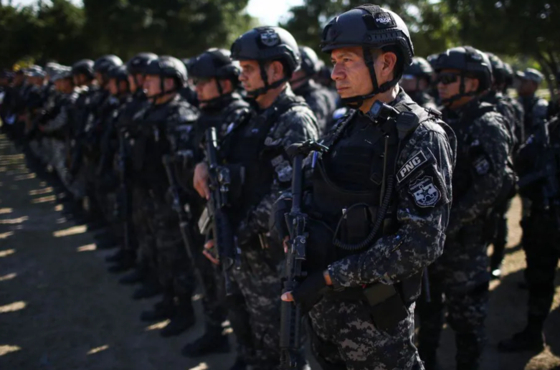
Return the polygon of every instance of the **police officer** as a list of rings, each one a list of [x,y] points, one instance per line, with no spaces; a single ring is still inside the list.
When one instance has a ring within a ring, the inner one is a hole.
[[[220,138],[226,134],[230,123],[235,122],[241,115],[248,114],[251,110],[248,103],[242,99],[238,91],[240,87],[239,79],[240,71],[239,63],[231,61],[229,50],[212,48],[193,59],[189,65],[189,75],[193,81],[200,109],[200,115],[196,123],[194,143],[196,163],[200,162],[204,156],[200,148],[203,143],[205,131],[212,126],[216,128]],[[216,274],[216,270],[207,259],[203,258],[199,261],[195,261],[203,275],[206,295],[203,299],[203,303],[206,322],[206,330],[203,336],[183,348],[182,352],[185,356],[192,357],[202,356],[209,353],[224,352],[229,350],[228,338],[223,333],[222,322],[226,319],[227,307],[224,301],[221,274]],[[235,334],[251,331],[248,323],[244,323],[243,317],[248,316],[245,309],[240,315],[234,310],[229,314],[230,322]],[[202,209],[201,197],[190,197],[190,208],[193,220],[198,220]],[[251,343],[243,343],[245,336],[239,335],[236,341],[247,348]],[[243,296],[238,292],[236,299],[243,301]]]
[[[504,92],[506,88],[507,76],[508,72],[505,63],[492,53],[487,53],[492,66],[492,73],[493,79],[491,88],[481,100],[495,106],[498,112],[504,117],[508,132],[513,141],[512,152],[512,157],[516,155],[523,140],[524,134],[523,118],[519,116],[514,99],[509,99],[504,96]],[[511,198],[507,197],[501,204],[497,204],[489,217],[490,225],[490,240],[493,245],[493,251],[490,262],[490,270],[493,278],[499,278],[501,275],[501,266],[508,238],[507,213],[511,205]],[[513,190],[511,196],[514,196]]]
[[[518,71],[515,75],[517,86],[517,92],[519,96],[519,100],[523,107],[525,113],[524,122],[524,131],[527,138],[535,132],[535,126],[543,123],[547,116],[548,102],[544,99],[538,97],[536,93],[544,77],[538,70],[532,68],[528,68],[523,71]]]
[[[482,102],[481,98],[492,85],[492,68],[487,55],[471,47],[466,46],[449,49],[440,55],[435,62],[439,95],[445,107],[443,116],[457,134],[457,161],[453,176],[453,204],[446,234],[446,243],[442,256],[429,267],[429,277],[431,289],[431,302],[420,301],[419,305],[420,321],[419,350],[427,369],[434,369],[436,365],[436,353],[443,324],[445,307],[448,313],[447,321],[455,333],[457,353],[456,358],[457,370],[478,369],[485,340],[484,321],[487,313],[489,273],[486,251],[488,240],[485,233],[486,218],[493,206],[504,201],[513,186],[513,178],[507,165],[512,143],[504,119],[492,105]]]
[[[408,29],[399,15],[376,5],[362,5],[338,16],[325,26],[322,36],[322,50],[330,53],[334,67],[332,75],[342,101],[352,109],[322,142],[330,149],[312,162],[312,193],[306,197],[305,213],[309,215],[306,261],[309,265],[308,277],[293,292],[282,295],[284,301],[294,300],[304,308],[309,308],[311,348],[323,369],[424,369],[413,340],[415,299],[419,296],[422,271],[442,253],[451,200],[451,176],[454,159],[450,139],[438,114],[420,107],[398,85],[404,69],[410,65],[414,52]]]
[[[119,197],[119,213],[122,224],[123,241],[116,253],[106,258],[107,262],[114,262],[113,271],[124,271],[136,265],[138,242],[145,235],[142,228],[136,229],[133,219],[137,209],[137,205],[141,205],[145,199],[142,191],[137,192],[137,188],[131,165],[131,154],[138,131],[134,119],[135,115],[147,106],[148,102],[143,89],[146,69],[151,61],[157,59],[157,55],[152,53],[139,53],[126,63],[129,93],[126,97],[126,100],[119,111],[114,123],[118,140],[118,161],[119,165],[117,169],[120,184]],[[142,260],[135,270],[120,279],[119,283],[128,284],[140,283],[146,276],[147,272],[146,261]]]
[[[521,149],[516,163],[519,176],[520,194],[531,201],[528,215],[523,221],[523,246],[525,251],[527,266],[525,272],[525,278],[529,293],[528,299],[527,320],[525,328],[508,339],[501,341],[497,347],[501,352],[510,352],[529,351],[540,352],[544,349],[545,341],[543,330],[544,324],[551,308],[555,291],[555,278],[560,255],[559,241],[560,231],[559,207],[560,203],[558,188],[558,161],[560,150],[560,132],[558,128],[559,119],[558,116],[542,124]],[[532,176],[533,180],[526,181]]]
[[[324,135],[331,127],[333,123],[331,118],[336,108],[336,99],[333,93],[325,87],[317,83],[315,79],[319,72],[321,67],[320,61],[314,50],[306,46],[300,46],[299,49],[301,57],[301,66],[299,70],[295,71],[290,81],[290,84],[295,94],[304,98],[306,102],[310,107],[316,116],[320,135]]]
[[[234,123],[230,132],[224,137],[219,155],[229,170],[233,179],[240,179],[232,184],[228,215],[236,236],[238,247],[241,251],[240,266],[231,272],[234,282],[242,292],[250,317],[254,353],[245,354],[248,363],[255,369],[273,369],[279,364],[279,299],[280,279],[276,267],[281,259],[276,250],[269,248],[267,240],[269,215],[279,190],[289,187],[291,176],[291,165],[285,149],[292,144],[318,137],[317,123],[312,112],[303,99],[295,96],[288,83],[293,73],[300,66],[300,56],[297,43],[290,33],[280,27],[258,27],[243,34],[231,45],[232,59],[240,61],[242,71],[239,78],[249,97],[253,100],[257,107],[254,115]],[[193,185],[202,197],[209,198],[208,167],[204,162],[196,166]],[[213,243],[209,241],[205,247],[210,248]]]
[[[431,81],[433,70],[431,66],[426,59],[419,57],[414,57],[411,65],[405,70],[400,83],[405,92],[418,104],[426,108],[431,108],[436,109],[435,100],[430,96],[428,92],[431,88]]]
[[[155,243],[146,245],[141,252],[148,255],[143,258],[152,262],[152,266],[163,291],[163,299],[155,305],[153,310],[142,312],[141,320],[150,321],[168,318],[172,320],[159,333],[164,337],[178,335],[194,325],[195,320],[191,297],[195,287],[195,283],[188,262],[179,227],[178,216],[172,208],[168,195],[169,183],[163,162],[163,155],[173,155],[178,152],[190,150],[191,135],[194,130],[194,123],[198,116],[198,111],[179,95],[179,90],[185,86],[187,79],[187,72],[183,62],[171,56],[161,56],[157,59],[151,61],[147,67],[144,84],[147,99],[152,103],[143,110],[137,113],[138,124],[144,135],[135,142],[133,165],[136,171],[141,171],[140,177],[144,183],[147,203],[145,210],[146,227],[151,234]]]

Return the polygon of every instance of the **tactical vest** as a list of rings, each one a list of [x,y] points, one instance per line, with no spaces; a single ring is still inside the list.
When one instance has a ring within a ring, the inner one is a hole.
[[[257,116],[250,117],[243,115],[239,118],[245,121],[234,123],[229,133],[224,136],[221,152],[225,154],[226,163],[230,169],[232,177],[232,186],[230,190],[230,201],[233,214],[231,218],[233,222],[240,221],[250,208],[258,204],[265,195],[269,193],[274,179],[275,170],[271,160],[278,155],[277,147],[266,145],[266,139],[279,117],[291,109],[307,106],[302,98],[288,95],[281,97],[280,101]]]
[[[394,107],[399,113],[397,117],[374,123],[367,117],[355,112],[340,123],[325,140],[324,144],[330,148],[328,152],[317,158],[313,173],[313,192],[306,197],[306,212],[310,217],[308,228],[309,236],[308,242],[312,250],[322,249],[322,255],[308,258],[306,262],[306,269],[311,272],[323,270],[331,263],[353,254],[360,253],[373,245],[381,236],[394,234],[399,228],[396,221],[395,176],[397,160],[400,152],[420,123],[431,120],[439,123],[435,111],[423,109],[409,99],[402,99]],[[405,303],[413,301],[420,293],[421,273],[404,282],[399,283],[399,290]],[[452,141],[454,136],[451,129],[441,122]],[[349,295],[361,294],[361,288]],[[343,299],[348,295],[342,294]]]

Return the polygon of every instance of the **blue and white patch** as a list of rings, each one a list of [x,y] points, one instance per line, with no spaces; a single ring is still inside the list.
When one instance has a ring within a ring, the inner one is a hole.
[[[283,182],[287,182],[291,181],[292,177],[292,168],[289,162],[287,161],[283,161],[275,167],[279,181]]]
[[[488,160],[485,156],[479,156],[473,163],[475,170],[478,175],[486,175],[490,170],[490,164]]]
[[[409,187],[409,192],[414,198],[415,204],[419,207],[423,208],[434,207],[438,202],[441,198],[441,192],[434,183],[433,177],[429,176],[425,176],[412,182]]]
[[[424,164],[428,161],[426,155],[421,151],[420,151],[407,161],[398,171],[396,175],[397,180],[399,185],[401,183]]]

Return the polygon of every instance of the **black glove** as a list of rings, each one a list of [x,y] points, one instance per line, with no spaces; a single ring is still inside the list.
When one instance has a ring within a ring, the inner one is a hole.
[[[291,292],[294,299],[295,303],[300,305],[302,314],[306,314],[308,312],[323,298],[323,296],[329,289],[327,285],[322,271],[313,274],[308,277]]]

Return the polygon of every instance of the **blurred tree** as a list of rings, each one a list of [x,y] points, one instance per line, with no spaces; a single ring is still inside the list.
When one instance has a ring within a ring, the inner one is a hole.
[[[26,56],[31,56],[29,45],[35,44],[37,37],[37,25],[34,10],[30,7],[26,7],[19,9],[10,6],[0,5],[0,34],[3,37],[0,37],[0,66],[5,68],[10,67],[18,60]]]
[[[138,0],[133,2],[124,0],[84,0],[84,8],[86,15],[85,33],[88,37],[88,43],[97,54],[114,53],[126,59],[139,52],[146,51],[183,57],[193,56],[212,46],[228,48],[236,37],[256,23],[244,10],[249,0]]]

